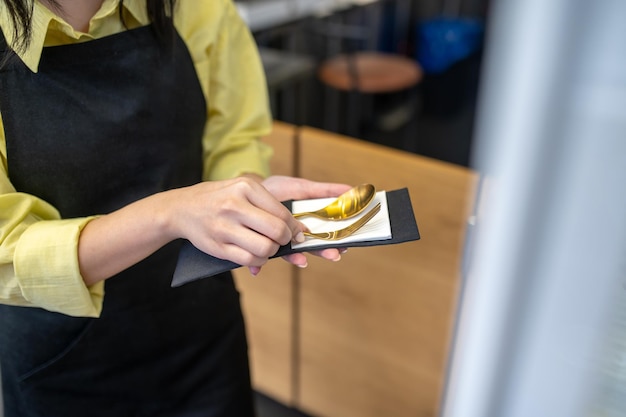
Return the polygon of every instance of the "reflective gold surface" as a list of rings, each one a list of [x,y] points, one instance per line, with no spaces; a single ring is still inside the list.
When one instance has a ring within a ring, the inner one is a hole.
[[[327,232],[322,232],[316,233],[305,231],[304,235],[309,237],[326,240],[339,240],[350,236],[356,232],[360,229],[367,223],[380,211],[381,205],[380,203],[377,203],[375,207],[373,208],[362,217],[347,227],[338,230]]]
[[[353,188],[340,196],[330,204],[318,210],[310,212],[293,213],[294,217],[298,218],[306,216],[314,216],[325,219],[334,220],[340,220],[349,218],[358,214],[365,209],[375,196],[376,190],[374,186],[370,184],[362,184]]]

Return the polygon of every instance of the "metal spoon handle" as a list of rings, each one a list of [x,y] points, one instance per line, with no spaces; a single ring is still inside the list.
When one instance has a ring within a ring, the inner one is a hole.
[[[313,216],[324,219],[328,219],[327,218],[325,215],[318,212],[301,212],[297,213],[293,213],[293,217],[297,219],[298,218],[309,216]]]

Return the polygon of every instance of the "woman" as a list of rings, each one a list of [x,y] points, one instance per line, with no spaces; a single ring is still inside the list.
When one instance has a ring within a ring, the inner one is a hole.
[[[176,3],[172,0],[117,0],[61,1],[3,0],[0,4],[2,64],[0,71],[0,148],[3,161],[0,174],[0,356],[6,417],[141,416],[253,416],[244,327],[237,293],[229,273],[172,289],[170,283],[181,239],[187,239],[203,251],[248,267],[254,275],[282,244],[301,239],[304,226],[293,219],[280,200],[335,196],[349,188],[345,185],[317,183],[288,177],[266,177],[270,150],[256,139],[270,129],[263,75],[253,41],[230,0]],[[293,264],[306,267],[305,255],[295,254],[286,259]],[[318,254],[335,261],[341,256],[336,249]]]

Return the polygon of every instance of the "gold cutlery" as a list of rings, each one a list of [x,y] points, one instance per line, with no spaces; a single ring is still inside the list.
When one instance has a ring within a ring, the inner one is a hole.
[[[350,236],[363,227],[367,223],[380,211],[381,205],[380,203],[377,203],[372,209],[359,219],[350,225],[342,229],[337,230],[328,232],[304,232],[304,235],[310,237],[319,239],[330,240],[339,240]]]
[[[327,206],[315,211],[307,212],[293,213],[294,218],[298,218],[306,216],[315,216],[323,219],[336,220],[346,219],[357,215],[365,209],[376,195],[376,191],[374,186],[370,184],[363,184],[353,188],[340,196]]]

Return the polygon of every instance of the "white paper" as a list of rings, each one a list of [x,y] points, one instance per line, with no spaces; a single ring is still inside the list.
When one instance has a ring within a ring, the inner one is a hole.
[[[299,220],[307,226],[311,232],[326,232],[345,228],[359,219],[372,209],[377,203],[381,204],[380,211],[365,225],[351,236],[343,239],[332,241],[307,237],[305,241],[301,243],[291,243],[292,249],[298,249],[325,245],[331,242],[342,243],[385,240],[392,238],[391,231],[386,194],[385,191],[379,191],[367,208],[356,216],[349,219],[341,220],[325,220],[310,216],[300,218]],[[320,209],[333,202],[336,198],[324,198],[322,199],[300,200],[292,202],[292,213],[296,213],[314,211]]]

